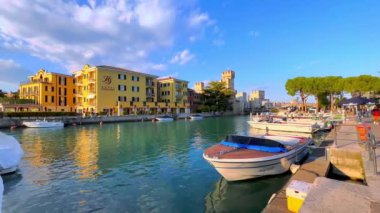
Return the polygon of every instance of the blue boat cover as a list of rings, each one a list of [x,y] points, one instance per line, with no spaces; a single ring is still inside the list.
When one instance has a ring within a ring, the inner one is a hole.
[[[286,152],[286,149],[282,147],[273,147],[265,146],[251,145],[238,143],[225,141],[222,141],[221,144],[227,146],[231,147],[247,149],[252,150],[262,151],[266,152],[277,153]]]

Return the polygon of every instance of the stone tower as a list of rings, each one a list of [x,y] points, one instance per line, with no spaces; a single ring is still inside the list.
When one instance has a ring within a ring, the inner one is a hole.
[[[195,92],[200,94],[204,92],[204,82],[196,82],[194,88],[194,90]]]
[[[220,81],[225,82],[227,88],[232,90],[235,91],[234,84],[235,72],[232,70],[227,70],[222,72],[222,80]]]

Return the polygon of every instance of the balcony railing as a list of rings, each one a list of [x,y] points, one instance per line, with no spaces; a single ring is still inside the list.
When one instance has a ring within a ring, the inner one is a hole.
[[[146,93],[146,96],[149,97],[155,97],[155,93],[148,93],[150,92]]]
[[[96,82],[95,79],[96,78],[89,78],[88,81],[91,85],[92,84]]]

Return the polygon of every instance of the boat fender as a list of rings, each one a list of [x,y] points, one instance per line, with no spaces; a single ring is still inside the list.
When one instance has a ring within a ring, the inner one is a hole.
[[[297,172],[299,170],[300,166],[300,165],[295,164],[291,164],[290,169],[290,170],[292,173],[293,174]]]
[[[273,193],[270,198],[267,204],[268,206],[270,204],[277,195],[276,193]]]

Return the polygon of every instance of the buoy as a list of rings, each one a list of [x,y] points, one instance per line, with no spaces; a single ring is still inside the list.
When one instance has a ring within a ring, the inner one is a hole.
[[[290,171],[291,171],[293,175],[295,173],[299,170],[300,166],[301,165],[294,164],[293,163],[290,167]]]
[[[103,124],[103,122],[101,120],[99,124],[101,127]]]

